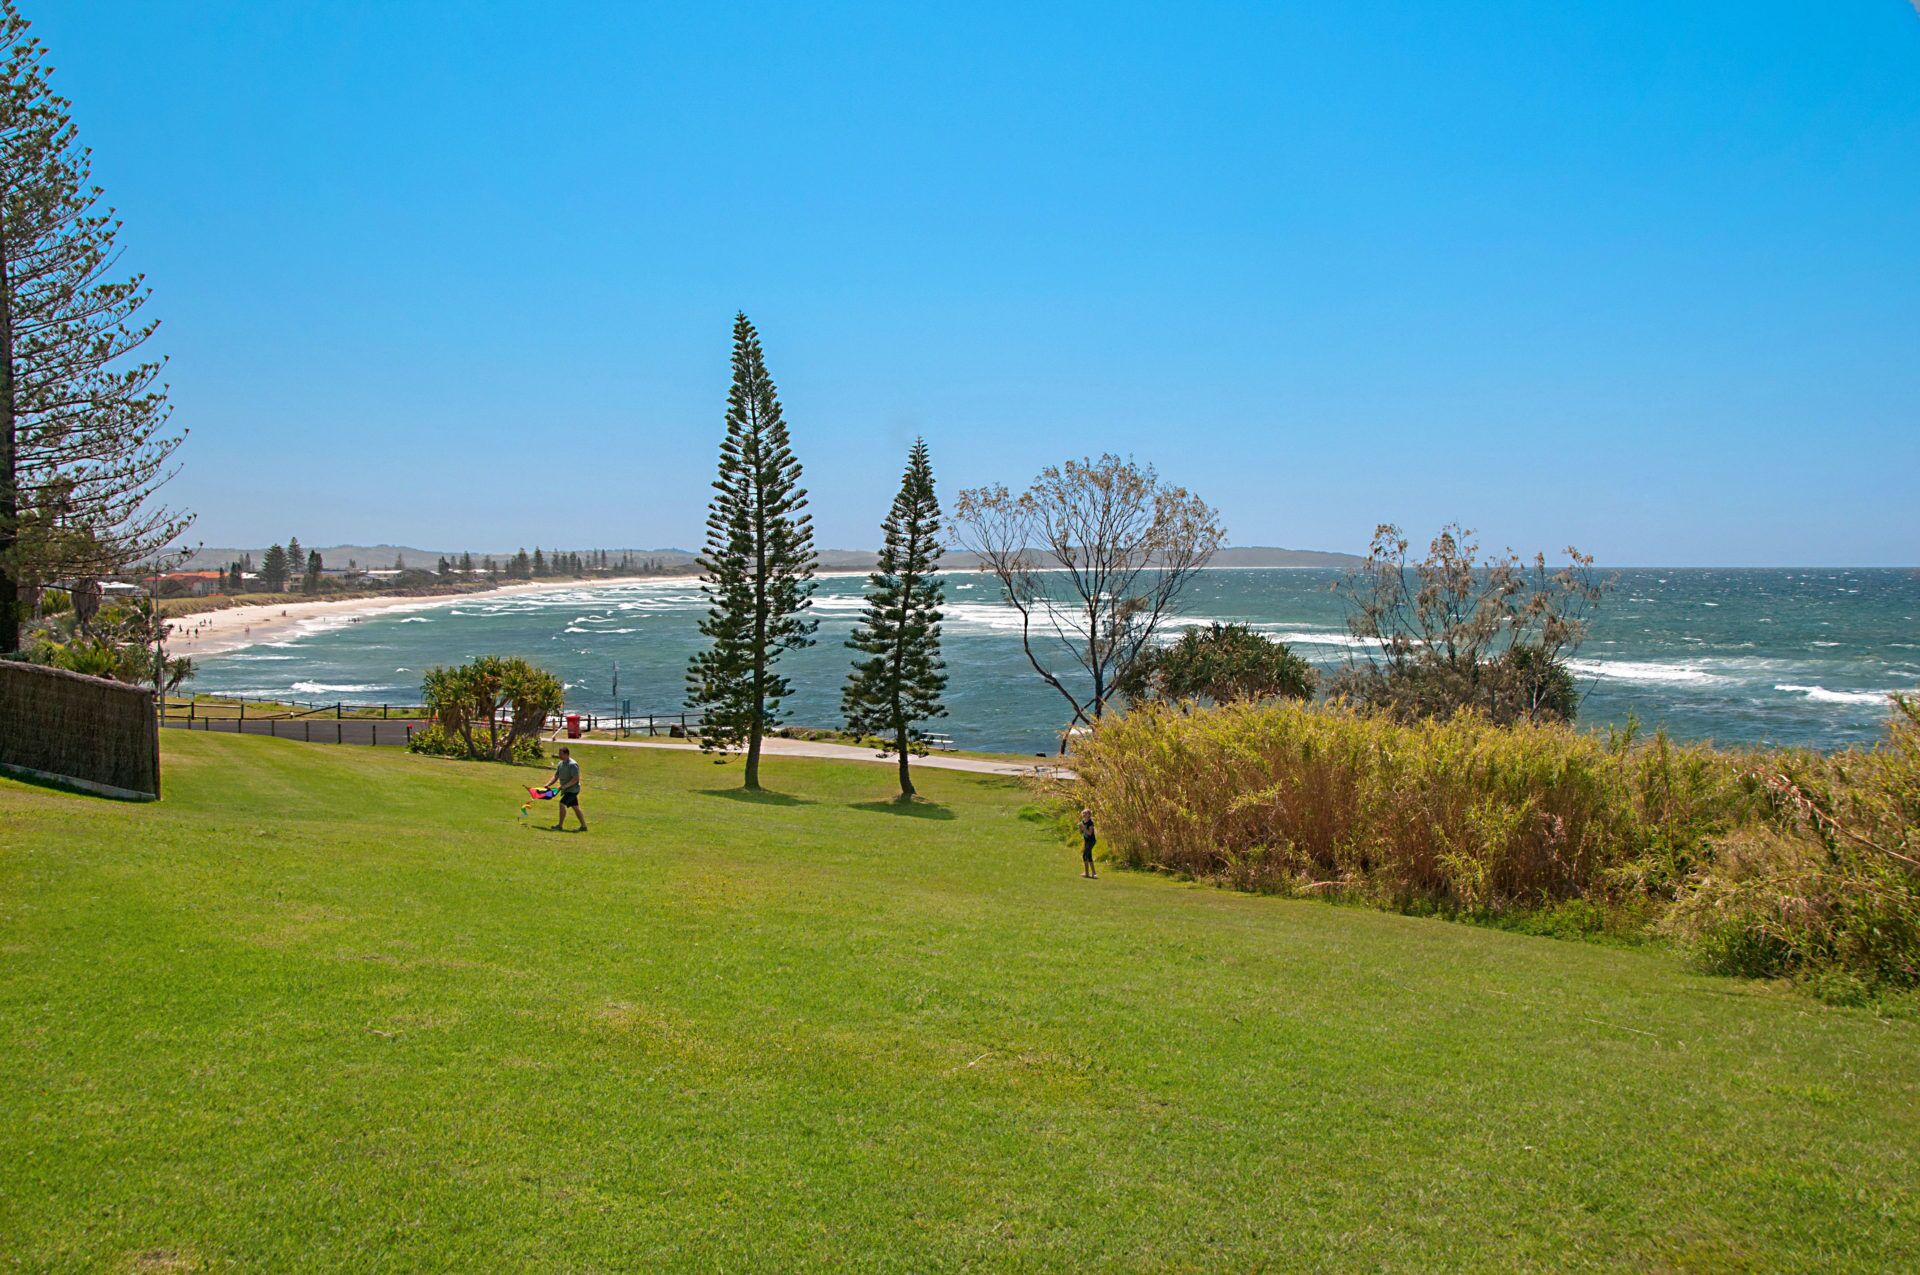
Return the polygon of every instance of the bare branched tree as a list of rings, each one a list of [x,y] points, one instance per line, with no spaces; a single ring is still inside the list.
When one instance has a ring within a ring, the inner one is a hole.
[[[1376,529],[1367,560],[1338,586],[1349,605],[1349,631],[1359,641],[1332,687],[1334,693],[1405,719],[1444,717],[1472,708],[1500,722],[1571,720],[1579,707],[1567,662],[1587,637],[1591,613],[1614,582],[1597,578],[1591,557],[1568,547],[1566,565],[1550,571],[1543,553],[1526,562],[1511,553],[1482,560],[1472,532],[1455,524],[1442,528],[1422,561],[1409,562],[1409,541],[1398,527],[1385,523]]]
[[[1025,492],[1015,495],[1003,485],[961,491],[955,506],[953,532],[956,546],[979,557],[981,569],[995,576],[1004,602],[1019,612],[1023,649],[1036,673],[1066,699],[1073,723],[1090,724],[1099,718],[1130,667],[1176,610],[1182,592],[1225,540],[1215,510],[1183,488],[1162,483],[1153,468],[1108,454],[1045,469]]]
[[[113,573],[171,543],[189,520],[155,504],[154,493],[171,476],[170,459],[183,437],[167,431],[168,410],[158,362],[137,357],[157,326],[139,315],[149,296],[141,277],[118,278],[117,220],[91,179],[90,154],[78,141],[67,101],[51,91],[44,50],[11,0],[0,0],[0,654],[19,649],[23,602],[49,579]]]

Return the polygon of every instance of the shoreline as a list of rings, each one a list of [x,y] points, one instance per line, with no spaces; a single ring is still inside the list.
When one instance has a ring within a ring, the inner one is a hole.
[[[265,604],[242,604],[211,611],[193,613],[174,620],[167,644],[170,654],[211,657],[282,640],[288,635],[313,630],[302,627],[317,619],[336,619],[345,623],[385,612],[450,606],[475,599],[521,596],[573,588],[644,583],[675,579],[698,580],[690,576],[650,575],[584,580],[519,582],[491,588],[435,595],[377,595]]]
[[[533,595],[564,590],[678,581],[697,587],[700,576],[675,573],[586,579],[521,582],[448,594],[418,595],[371,595],[279,603],[243,604],[185,615],[171,621],[172,629],[167,640],[168,653],[198,658],[217,656],[319,630],[315,620],[338,620],[341,624],[394,611],[423,610],[457,605],[474,600]],[[864,571],[821,571],[816,578],[869,574]]]

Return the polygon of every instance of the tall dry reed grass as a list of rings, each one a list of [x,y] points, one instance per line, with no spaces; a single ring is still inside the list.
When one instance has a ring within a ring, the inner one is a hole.
[[[1900,860],[1920,811],[1920,719],[1910,705],[1881,748],[1826,757],[1808,752],[1739,752],[1622,732],[1601,736],[1554,725],[1496,726],[1472,715],[1405,725],[1337,705],[1235,704],[1214,708],[1147,703],[1106,721],[1076,744],[1074,799],[1092,806],[1108,851],[1129,866],[1176,871],[1246,889],[1333,893],[1392,906],[1502,915],[1579,900],[1667,918],[1673,933],[1698,947],[1740,948],[1726,935],[1764,932],[1774,903],[1753,903],[1754,881],[1789,882],[1806,896],[1786,909],[1804,921],[1793,942],[1749,944],[1760,955],[1718,962],[1751,974],[1788,972],[1824,961],[1856,964],[1881,935],[1872,977],[1912,984],[1912,876]],[[1875,854],[1834,831],[1889,841],[1894,855]],[[1831,936],[1852,929],[1869,936],[1844,953]]]

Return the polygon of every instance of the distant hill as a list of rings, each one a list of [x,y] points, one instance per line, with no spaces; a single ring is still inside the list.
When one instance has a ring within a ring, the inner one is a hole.
[[[1362,556],[1343,552],[1291,549],[1260,546],[1224,548],[1214,556],[1211,566],[1222,568],[1268,569],[1297,568],[1350,569],[1358,566],[1365,560]]]

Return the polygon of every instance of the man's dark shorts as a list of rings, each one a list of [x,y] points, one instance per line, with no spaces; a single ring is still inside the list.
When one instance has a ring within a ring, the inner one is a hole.
[[[558,798],[560,806],[578,808],[578,791],[563,791]]]

